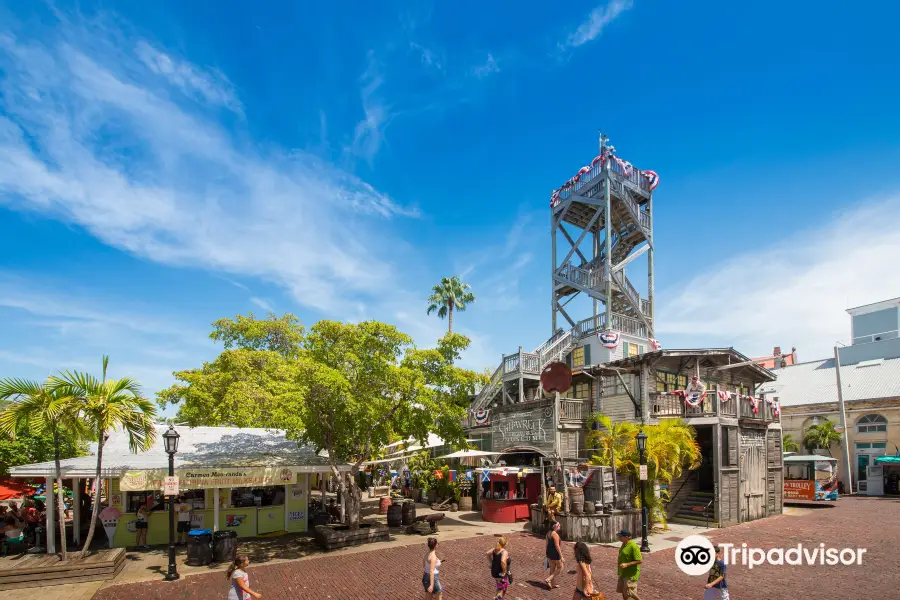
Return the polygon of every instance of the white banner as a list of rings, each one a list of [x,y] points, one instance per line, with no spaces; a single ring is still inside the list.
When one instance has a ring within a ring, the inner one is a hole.
[[[203,489],[237,487],[249,487],[294,484],[299,480],[296,468],[290,467],[257,468],[205,469],[182,468],[175,471],[181,489]],[[138,491],[163,490],[165,480],[168,475],[167,468],[141,471],[125,471],[120,478],[120,490],[125,491]]]

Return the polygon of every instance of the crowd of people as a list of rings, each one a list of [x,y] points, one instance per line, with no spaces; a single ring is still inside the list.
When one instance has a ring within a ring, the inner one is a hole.
[[[0,519],[3,525],[3,543],[4,547],[15,544],[27,546],[33,546],[38,544],[38,530],[46,526],[46,508],[43,502],[30,498],[26,498],[20,507],[17,502],[13,501],[4,506],[0,504]]]

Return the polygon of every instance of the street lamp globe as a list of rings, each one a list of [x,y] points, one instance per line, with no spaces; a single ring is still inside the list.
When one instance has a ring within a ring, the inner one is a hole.
[[[639,452],[645,452],[646,446],[647,436],[643,433],[642,428],[636,436],[637,445]]]
[[[171,424],[168,430],[163,435],[165,447],[165,452],[170,455],[177,453],[178,445],[180,436]]]

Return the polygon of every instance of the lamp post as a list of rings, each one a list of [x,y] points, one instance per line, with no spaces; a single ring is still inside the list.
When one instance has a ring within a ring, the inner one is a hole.
[[[645,477],[640,477],[641,491],[641,504],[642,510],[641,515],[642,535],[641,552],[650,552],[648,541],[648,509],[646,503],[646,496],[645,492],[646,486],[646,481]],[[642,466],[641,471],[644,471],[646,466],[646,459],[645,454],[647,437],[641,428],[636,437],[637,446],[639,451],[639,464]]]
[[[168,570],[165,576],[165,581],[171,581],[178,580],[180,576],[177,571],[176,565],[175,542],[175,512],[174,507],[175,497],[168,495],[169,519],[169,555]],[[174,457],[177,451],[180,436],[171,424],[168,429],[163,435],[164,443],[169,462],[168,471],[170,477],[174,477]]]

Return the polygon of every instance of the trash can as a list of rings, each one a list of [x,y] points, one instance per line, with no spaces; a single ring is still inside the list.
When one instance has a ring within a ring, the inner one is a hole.
[[[213,560],[217,563],[231,563],[236,559],[237,543],[237,532],[230,530],[225,531],[218,531],[213,534]]]
[[[202,566],[209,565],[212,561],[212,553],[211,549],[212,535],[212,531],[207,529],[197,529],[189,532],[188,536],[187,555],[186,564],[193,566]]]

